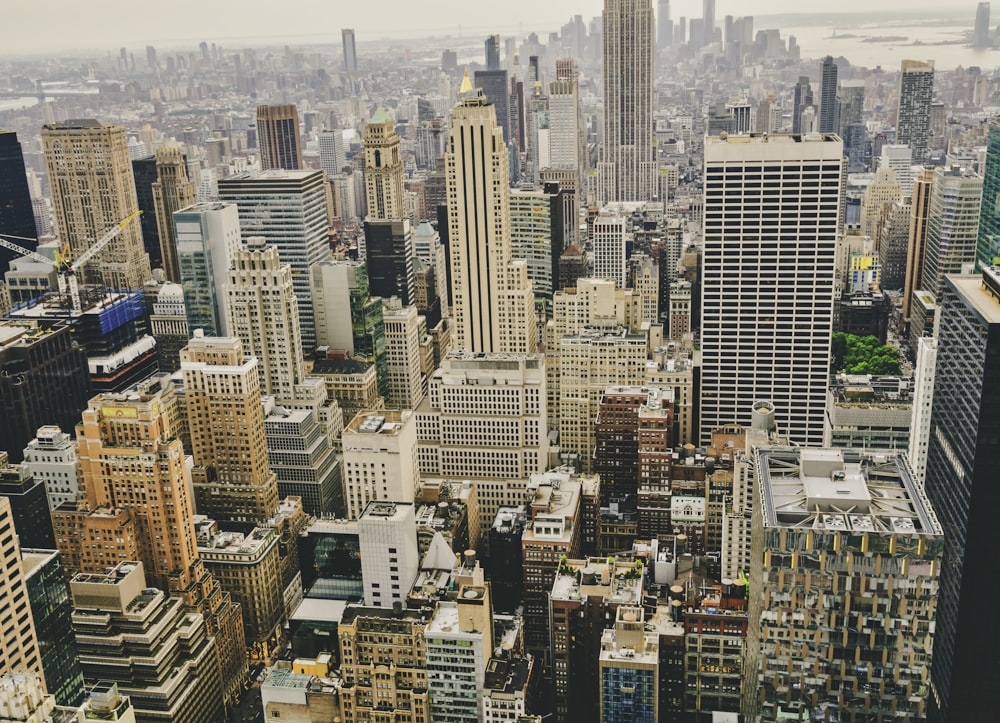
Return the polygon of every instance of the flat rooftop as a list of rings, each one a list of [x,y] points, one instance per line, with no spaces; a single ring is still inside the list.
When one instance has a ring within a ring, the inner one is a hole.
[[[904,454],[892,451],[870,451],[781,447],[759,447],[756,452],[757,483],[761,494],[764,527],[810,528],[818,530],[931,535],[942,535],[942,530],[923,492],[916,486]]]

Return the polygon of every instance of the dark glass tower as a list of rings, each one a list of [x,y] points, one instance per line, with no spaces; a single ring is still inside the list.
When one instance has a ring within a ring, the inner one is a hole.
[[[42,482],[33,478],[28,468],[20,464],[9,464],[7,454],[0,452],[0,496],[6,497],[10,501],[15,530],[20,544],[24,547],[52,549],[56,547],[45,488]]]
[[[839,129],[839,104],[837,98],[838,67],[834,62],[832,56],[826,56],[823,60],[821,67],[820,105],[819,109],[818,128],[819,133],[837,133]]]
[[[139,219],[141,226],[144,248],[149,256],[152,268],[162,268],[162,256],[153,193],[153,185],[157,180],[157,171],[155,154],[145,158],[137,159],[131,161],[135,183],[138,208],[142,213]]]
[[[70,598],[69,590],[59,551],[47,549],[22,549],[22,564],[37,638],[42,658],[42,666],[48,691],[55,697],[57,704],[76,707],[82,702],[85,693],[83,676],[79,663],[79,656],[72,628],[73,607]]]
[[[414,247],[408,221],[402,220],[365,221],[366,264],[371,295],[387,299],[394,296],[399,297],[404,306],[413,304],[415,297]]]
[[[0,233],[24,237],[12,240],[19,245],[32,250],[36,248],[38,242],[23,239],[34,239],[36,235],[32,205],[29,193],[22,151],[15,132],[0,130]],[[6,249],[0,249],[0,274],[8,270],[10,261],[18,255]]]
[[[944,564],[941,573],[933,656],[931,710],[928,720],[937,722],[991,720],[995,714],[995,691],[1000,685],[1000,666],[996,665],[1000,648],[1000,626],[990,621],[989,612],[1000,591],[1000,584],[992,572],[996,556],[996,511],[1000,506],[1000,487],[997,483],[1000,466],[1000,272],[987,268],[981,276],[947,276],[938,303],[940,323],[925,489],[945,533]]]
[[[1000,124],[994,122],[989,125],[987,153],[983,178],[983,189],[976,257],[977,270],[1000,261],[1000,206],[996,203],[1000,195]]]
[[[504,143],[510,144],[512,140],[509,108],[510,94],[507,80],[508,76],[506,70],[475,71],[475,87],[482,88],[488,103],[494,105],[497,123],[503,130]]]

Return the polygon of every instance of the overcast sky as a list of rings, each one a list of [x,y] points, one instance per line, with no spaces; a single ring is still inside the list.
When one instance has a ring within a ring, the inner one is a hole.
[[[273,38],[277,42],[308,35],[311,41],[328,30],[332,42],[339,42],[339,28],[354,27],[360,42],[381,37],[416,37],[437,34],[479,34],[490,28],[506,33],[555,30],[575,13],[587,19],[601,13],[603,0],[360,0],[168,0],[164,2],[107,0],[3,0],[3,38],[0,54],[57,51],[63,49],[137,47],[150,43],[177,44],[186,41],[224,41],[229,38]],[[717,0],[716,16],[719,21],[726,15],[760,15],[818,10],[822,8],[797,0]],[[943,0],[883,0],[874,7],[881,11],[949,7]],[[701,0],[676,0],[670,4],[672,17],[701,17]],[[841,0],[833,7],[844,12],[873,9],[871,0]],[[960,8],[950,5],[949,12],[967,12],[971,22],[976,2],[963,0]]]

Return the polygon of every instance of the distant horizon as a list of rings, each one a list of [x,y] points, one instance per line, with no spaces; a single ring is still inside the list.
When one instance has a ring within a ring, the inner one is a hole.
[[[84,33],[93,42],[79,43],[81,33],[73,32],[73,40],[59,42],[57,32],[28,18],[18,18],[16,13],[26,14],[26,6],[13,7],[13,23],[24,22],[43,29],[40,38],[21,31],[0,47],[0,58],[34,57],[56,53],[68,55],[116,52],[119,48],[142,49],[149,44],[169,50],[205,42],[220,44],[237,43],[265,47],[295,44],[339,46],[341,28],[352,27],[356,30],[359,50],[373,42],[457,38],[472,42],[492,32],[522,38],[532,31],[541,34],[556,31],[574,15],[581,15],[586,23],[599,14],[603,3],[592,0],[581,2],[558,1],[550,3],[546,10],[555,13],[554,7],[569,8],[571,12],[541,17],[536,13],[516,22],[490,23],[477,18],[475,24],[444,21],[439,24],[407,24],[402,17],[398,26],[388,28],[385,22],[356,23],[346,14],[338,15],[338,25],[325,32],[298,32],[316,27],[306,22],[299,26],[290,26],[288,34],[252,27],[244,21],[216,24],[222,33],[197,32],[206,24],[183,23],[179,28],[173,23],[156,24],[158,28],[185,31],[154,37],[132,25],[113,37],[108,29],[99,36],[93,32]],[[935,18],[962,21],[968,19],[971,30],[976,8],[974,3],[968,7],[939,5],[940,0],[929,0],[934,4],[901,11],[888,9],[849,9],[855,0],[847,0],[845,9],[836,11],[803,12],[792,9],[753,13],[753,1],[740,3],[738,11],[727,7],[727,2],[717,2],[716,23],[721,26],[726,15],[753,15],[756,30],[785,25],[801,25],[803,20],[827,18],[846,30],[866,18],[889,17],[898,23]],[[685,4],[673,2],[671,16],[676,20],[682,15],[673,6]],[[515,5],[529,0],[508,0]],[[433,13],[421,13],[422,21]],[[697,14],[687,18],[700,17],[700,1]],[[839,18],[849,22],[839,25]],[[17,46],[19,37],[25,45]],[[999,4],[996,20],[1000,20]],[[461,18],[453,14],[450,20]]]

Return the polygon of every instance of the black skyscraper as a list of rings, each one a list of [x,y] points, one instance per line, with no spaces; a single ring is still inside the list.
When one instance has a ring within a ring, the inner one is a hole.
[[[793,133],[801,133],[801,120],[802,112],[808,107],[813,105],[813,92],[807,76],[800,76],[799,80],[794,89],[793,112]]]
[[[836,133],[839,129],[839,115],[840,109],[837,97],[837,90],[838,68],[831,56],[827,56],[823,59],[821,71],[820,105],[819,109],[818,130],[822,133]]]
[[[12,240],[19,245],[34,250],[38,242],[24,240],[37,238],[21,146],[14,132],[0,130],[0,234],[24,237]],[[8,270],[10,260],[17,257],[17,254],[6,249],[0,249],[0,274]]]
[[[55,549],[56,545],[51,521],[45,487],[41,480],[34,479],[27,468],[20,465],[9,465],[5,457],[0,454],[0,496],[6,497],[10,501],[15,530],[21,546],[28,548]]]
[[[944,530],[944,562],[941,572],[933,656],[930,722],[995,720],[995,692],[1000,686],[1000,667],[997,663],[1000,646],[1000,629],[990,613],[1000,591],[995,572],[997,541],[996,511],[1000,508],[1000,298],[1000,274],[987,268],[981,276],[947,276],[938,306],[940,322],[925,484],[926,493]]]
[[[140,219],[144,247],[149,257],[152,268],[162,268],[162,256],[152,186],[157,180],[157,170],[155,154],[145,158],[133,160],[132,165],[139,209],[142,213]]]
[[[487,70],[496,70],[500,69],[500,49],[499,45],[500,41],[499,35],[489,35],[484,42],[486,66]]]
[[[475,71],[475,86],[483,89],[488,102],[495,107],[497,124],[503,128],[504,143],[510,144],[512,139],[509,112],[509,103],[510,95],[508,86],[506,70]]]
[[[365,233],[366,263],[370,295],[388,299],[394,296],[399,297],[404,306],[413,304],[415,297],[415,274],[413,266],[414,252],[411,232],[407,222],[400,220],[394,221],[368,221],[364,223]]]

